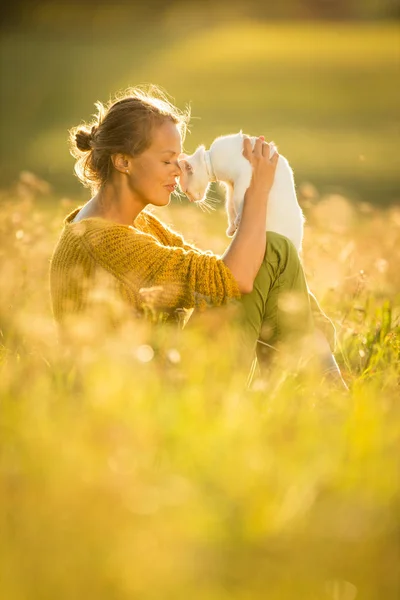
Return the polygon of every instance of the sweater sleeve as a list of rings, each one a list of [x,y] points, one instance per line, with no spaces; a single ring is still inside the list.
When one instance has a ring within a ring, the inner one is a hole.
[[[168,246],[180,247],[189,250],[193,250],[203,254],[205,254],[194,245],[187,243],[183,236],[172,229],[151,213],[146,211],[142,211],[135,221],[135,226],[139,226],[140,230],[155,236],[157,240],[161,242],[161,244]]]
[[[157,293],[154,305],[157,309],[194,308],[204,309],[208,306],[219,306],[225,304],[230,298],[240,298],[240,292],[237,283],[232,274],[221,258],[209,252],[204,253],[200,251],[176,246],[165,246],[152,236],[129,227],[115,226],[108,228],[88,230],[82,241],[98,264],[111,273],[137,297],[144,290],[156,287]]]

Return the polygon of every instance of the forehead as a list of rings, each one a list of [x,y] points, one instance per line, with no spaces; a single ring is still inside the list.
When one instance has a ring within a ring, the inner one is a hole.
[[[152,133],[152,141],[150,149],[159,152],[170,150],[179,154],[181,151],[181,146],[182,142],[179,130],[176,124],[169,120],[162,123],[162,124],[155,127]]]

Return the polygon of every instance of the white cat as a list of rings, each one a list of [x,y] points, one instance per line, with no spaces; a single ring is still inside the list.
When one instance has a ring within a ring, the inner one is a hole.
[[[179,161],[182,172],[180,179],[180,185],[182,192],[186,194],[191,201],[199,202],[205,199],[210,182],[215,181],[224,183],[226,188],[226,205],[229,226],[226,232],[228,236],[233,236],[239,224],[245,193],[250,184],[252,173],[251,163],[242,155],[244,134],[241,133],[218,137],[211,145],[208,151],[202,145],[190,156],[182,154]],[[280,154],[273,184],[270,192],[267,209],[266,230],[274,231],[283,235],[291,240],[299,253],[301,250],[304,226],[304,217],[297,200],[292,169],[286,159]],[[249,136],[253,147],[257,138]],[[276,151],[272,144],[270,154]]]

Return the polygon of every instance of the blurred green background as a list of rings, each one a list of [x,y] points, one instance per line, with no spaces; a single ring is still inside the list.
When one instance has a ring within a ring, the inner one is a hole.
[[[2,188],[12,185],[22,171],[28,170],[48,180],[59,193],[85,199],[89,194],[73,176],[73,160],[68,151],[67,129],[91,117],[96,99],[106,101],[117,91],[129,86],[151,82],[160,85],[180,107],[191,104],[193,120],[184,148],[191,152],[200,143],[210,144],[216,136],[241,130],[251,134],[262,134],[275,141],[293,166],[297,183],[311,180],[322,192],[341,191],[349,197],[379,204],[400,202],[398,157],[400,89],[398,84],[400,45],[397,18],[400,14],[398,0],[291,0],[276,8],[250,0],[241,4],[224,1],[164,2],[149,0],[145,3],[119,1],[116,5],[101,0],[79,3],[39,2],[14,2],[4,10],[1,28],[1,74],[2,78],[0,179]]]

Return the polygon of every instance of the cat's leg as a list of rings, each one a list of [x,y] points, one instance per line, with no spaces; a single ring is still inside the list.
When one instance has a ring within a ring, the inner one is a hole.
[[[242,214],[242,206],[236,216],[234,224],[235,224],[236,229],[237,229],[240,223]]]
[[[235,234],[237,227],[235,223],[237,215],[234,201],[233,196],[233,187],[229,184],[225,184],[226,194],[226,208],[228,220],[228,227],[226,231],[226,235],[231,238]]]

